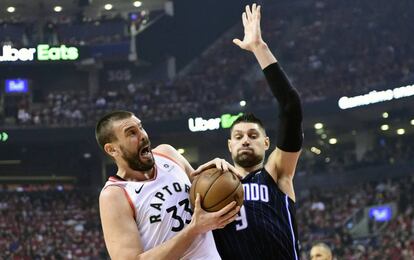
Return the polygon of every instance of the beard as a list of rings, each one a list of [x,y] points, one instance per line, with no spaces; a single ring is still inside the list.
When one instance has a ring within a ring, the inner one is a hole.
[[[244,168],[249,168],[257,165],[261,163],[262,163],[264,157],[261,155],[260,155],[253,153],[249,154],[243,153],[239,154],[239,153],[234,157],[233,158],[234,162]]]
[[[155,163],[154,158],[151,151],[150,150],[151,155],[151,159],[149,160],[141,160],[140,155],[140,148],[135,152],[130,152],[126,150],[123,146],[119,146],[123,154],[122,157],[127,163],[130,168],[136,171],[148,171],[153,167]],[[141,145],[141,147],[146,145],[148,142],[146,143]]]

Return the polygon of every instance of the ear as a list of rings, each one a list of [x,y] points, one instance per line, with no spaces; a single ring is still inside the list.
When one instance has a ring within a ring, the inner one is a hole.
[[[228,139],[228,149],[230,153],[232,152],[231,145],[231,139]]]
[[[113,157],[115,157],[118,153],[117,149],[116,149],[112,143],[107,143],[104,145],[104,149],[107,154]]]
[[[264,140],[265,144],[265,150],[267,151],[269,149],[270,145],[270,139],[267,135],[265,138],[265,142]]]

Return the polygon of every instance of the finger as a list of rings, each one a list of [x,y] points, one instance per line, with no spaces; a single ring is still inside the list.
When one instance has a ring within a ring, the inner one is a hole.
[[[253,3],[252,8],[252,14],[255,15],[256,11],[256,3]]]
[[[246,27],[248,22],[247,20],[247,16],[246,12],[243,12],[242,17],[243,26]]]
[[[250,21],[252,17],[252,12],[251,14],[250,6],[248,5],[246,5],[246,8],[247,20]]]
[[[200,174],[202,172],[198,169],[196,170],[189,175],[193,177],[194,177]]]
[[[201,172],[202,171],[207,167],[208,163],[205,163],[201,165],[194,171],[197,172]]]
[[[236,220],[237,216],[238,215],[236,215],[232,217],[226,221],[227,223],[228,224]]]
[[[260,4],[257,8],[257,15],[260,20],[261,14],[261,7]]]
[[[222,171],[224,170],[224,160],[223,159],[219,159],[218,157],[217,162],[219,167],[216,167]]]
[[[216,160],[215,163],[217,169],[222,170],[221,161],[222,160]]]
[[[238,39],[237,39],[233,39],[233,43],[240,47],[241,49],[242,47],[241,48],[242,41]]]
[[[231,218],[236,217],[237,217],[238,214],[237,214],[240,210],[240,206],[236,206],[238,207],[235,207],[230,211],[224,215],[220,217],[219,223],[220,221],[224,221],[224,222]]]
[[[241,45],[242,41],[238,39],[233,39],[233,43],[235,44],[241,48]]]
[[[226,172],[230,169],[228,167],[229,163],[224,160],[222,160],[222,167],[224,172]]]
[[[234,221],[238,216],[237,214],[235,215],[233,215],[228,218],[224,219],[224,220],[219,222],[218,225],[221,226],[225,226],[230,223]]]
[[[221,216],[225,215],[229,212],[235,207],[236,203],[235,201],[232,201],[220,210],[215,213],[216,215]]]
[[[237,173],[237,171],[233,165],[229,164],[229,170],[234,173]]]
[[[200,173],[205,170],[208,169],[213,168],[215,164],[215,162],[214,164],[215,160],[211,160],[213,161],[210,161],[199,166],[195,171],[196,173]]]
[[[205,167],[203,166],[199,166],[195,171],[191,173],[192,176],[196,176],[200,174],[201,172],[205,170]]]
[[[225,215],[223,217],[224,219],[228,219],[233,217],[234,215],[235,217],[240,210],[240,206],[237,206],[235,207],[229,212]]]
[[[233,173],[240,179],[244,178],[243,177],[233,165],[229,164],[229,170]]]
[[[201,209],[201,204],[200,199],[201,201],[200,194],[198,193],[196,194],[195,205],[195,211],[197,211]]]

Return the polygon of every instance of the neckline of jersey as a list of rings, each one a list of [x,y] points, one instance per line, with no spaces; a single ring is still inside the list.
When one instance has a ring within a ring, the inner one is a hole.
[[[263,170],[265,168],[261,168],[256,170],[252,172],[251,172],[242,179],[242,180],[246,180],[250,178],[252,178],[252,176],[253,176],[257,173]]]

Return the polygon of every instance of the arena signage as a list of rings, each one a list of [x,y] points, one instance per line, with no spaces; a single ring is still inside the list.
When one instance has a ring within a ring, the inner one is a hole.
[[[340,98],[338,101],[338,106],[342,109],[347,109],[356,107],[360,106],[364,106],[376,103],[388,101],[395,99],[398,99],[411,96],[414,96],[414,84],[410,85],[382,91],[372,91],[367,94],[353,97],[349,97],[345,96]]]
[[[190,131],[195,132],[212,130],[216,130],[222,128],[230,128],[233,123],[242,113],[240,113],[237,115],[226,114],[220,115],[222,116],[218,118],[204,119],[202,117],[190,118],[188,120],[188,126]]]
[[[74,47],[69,47],[62,45],[55,47],[50,46],[47,44],[40,44],[33,48],[14,48],[10,45],[6,45],[2,47],[2,53],[0,56],[0,62],[13,62],[18,61],[22,62],[31,61],[71,61],[79,59],[79,52],[78,48]]]
[[[7,141],[9,137],[8,133],[4,132],[0,132],[0,142],[6,142]]]
[[[379,206],[370,208],[369,211],[369,217],[374,220],[379,222],[383,222],[391,220],[392,216],[392,209],[390,206],[386,205],[382,206]]]
[[[25,93],[29,92],[29,83],[27,79],[6,79],[5,82],[5,93]]]

